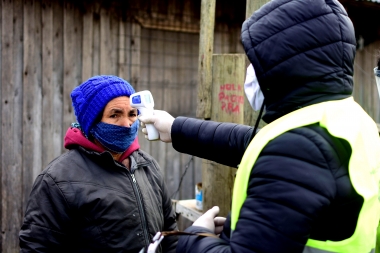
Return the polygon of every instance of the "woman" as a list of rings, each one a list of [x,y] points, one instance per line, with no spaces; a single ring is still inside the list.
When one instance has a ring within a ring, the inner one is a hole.
[[[159,165],[152,157],[140,149],[137,137],[139,123],[137,119],[138,111],[130,106],[129,96],[135,92],[129,83],[117,76],[95,76],[74,89],[71,94],[73,106],[78,123],[72,125],[68,130],[65,137],[65,146],[69,151],[52,161],[36,179],[28,202],[24,221],[20,233],[20,242],[21,252],[138,252],[149,244],[153,236],[159,231],[176,230],[176,219]],[[178,240],[174,237],[169,237],[164,239],[158,252],[174,252]]]

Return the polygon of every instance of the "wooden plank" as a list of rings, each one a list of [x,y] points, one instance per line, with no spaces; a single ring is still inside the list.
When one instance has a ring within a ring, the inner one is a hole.
[[[180,214],[181,215],[189,220],[194,222],[196,220],[202,215],[202,212],[198,211],[195,207],[195,199],[186,199],[184,200],[174,201],[173,205],[175,206],[176,213]]]
[[[42,96],[42,119],[53,119],[55,113],[53,103],[54,105],[54,89],[52,81],[53,77],[53,13],[52,2],[47,0],[42,0],[42,50]],[[42,120],[42,127],[44,134],[45,138],[42,138],[42,151],[44,155],[42,157],[42,164],[44,168],[50,161],[56,157],[54,144],[52,141],[54,137],[54,129],[53,124],[56,123],[52,120]]]
[[[3,14],[2,14],[4,9],[3,6],[2,1],[0,1],[0,97],[2,98],[3,90],[2,92],[3,82],[3,57],[2,53],[3,49],[3,32],[2,34],[3,28],[1,27],[5,24],[3,20]],[[2,132],[3,120],[2,118],[4,114],[2,113],[3,111],[3,103],[4,103],[3,99],[2,99],[0,105],[1,116],[0,119],[0,134],[2,137]],[[1,179],[0,190],[0,200],[2,204],[3,202],[3,195],[6,195],[6,191],[4,194],[3,191],[3,177],[1,176],[0,181]],[[3,208],[1,208],[0,215],[0,227],[1,231],[4,231],[2,221],[7,217],[3,217]],[[4,160],[5,159],[1,159],[0,168],[0,175],[4,175],[3,174],[3,167],[4,169],[6,164]],[[0,239],[0,250],[2,253],[3,245],[3,236],[1,236]],[[0,146],[0,153],[4,158],[3,153],[3,144],[1,139]]]
[[[162,31],[143,30],[136,24],[132,24],[132,37],[131,41],[132,57],[132,69],[133,73],[132,75],[133,81],[137,80],[135,74],[142,72],[149,73],[144,77],[141,76],[136,84],[138,90],[143,90],[147,89],[151,91],[154,97],[155,107],[157,109],[163,109],[162,105],[164,89],[158,84],[163,80],[164,76],[162,72],[164,57],[162,57],[163,53],[163,40]],[[175,168],[172,166],[174,161],[171,157],[174,154],[168,154],[168,148],[157,142],[147,142],[145,147],[150,153],[155,158],[162,168],[166,177],[172,175]],[[143,54],[137,52],[134,44],[136,39],[140,45],[138,48],[142,48],[142,44],[147,45],[147,51]],[[166,179],[167,182],[173,182],[172,179]],[[142,38],[143,32],[146,37]],[[143,59],[144,65],[141,64]],[[153,79],[156,82],[152,82]]]
[[[178,63],[177,59],[178,57],[177,53],[178,48],[177,39],[178,33],[166,31],[158,31],[163,34],[160,36],[162,39],[162,52],[157,51],[157,55],[162,63],[159,67],[159,71],[161,72],[163,85],[162,89],[164,90],[164,109],[171,112],[178,111],[179,104],[182,102],[180,97],[177,92],[179,88],[178,85],[178,75],[177,71],[178,67]]]
[[[244,68],[244,63],[240,62],[245,59],[243,54],[225,54],[221,55],[213,55],[213,76],[212,83],[213,81],[212,98],[213,103],[212,110],[212,119],[217,121],[241,123],[243,120],[243,108],[244,88],[243,86],[245,77],[241,70]]]
[[[93,32],[94,34],[93,25],[93,13],[92,4],[85,4],[84,2],[85,6],[85,12],[83,15],[83,35],[82,46],[83,50],[82,63],[82,81],[84,81],[92,77],[93,53],[93,45],[94,41]],[[98,41],[99,38],[94,39]]]
[[[22,40],[23,30],[23,14],[22,1],[3,1],[0,5],[0,16],[1,24],[0,28],[1,40],[0,68],[1,72],[0,91],[2,98],[1,113],[1,133],[3,137],[1,141],[1,187],[0,185],[2,206],[1,215],[1,227],[2,235],[0,239],[0,252],[18,252],[18,232],[22,222],[23,206],[23,188],[22,184],[23,180],[22,153],[22,82],[22,63],[23,59],[22,52],[23,44]]]
[[[146,89],[150,89],[151,85],[151,79],[154,77],[151,72],[155,62],[153,60],[155,53],[154,48],[157,40],[154,35],[156,31],[152,31],[145,29],[141,29],[141,35],[140,46],[146,50],[142,50],[138,60],[140,61],[139,66],[133,66],[133,61],[136,60],[132,58],[132,47],[134,46],[134,42],[132,32],[132,28],[133,24],[131,22],[129,26],[131,31],[128,34],[129,53],[127,57],[127,61],[130,66],[130,71],[132,72],[132,68],[135,68],[139,72],[140,78],[138,81],[138,84],[133,84],[136,90],[140,91]],[[155,104],[155,108],[159,108],[162,109],[161,100],[157,99],[158,95],[151,89],[152,96],[153,94]],[[132,73],[131,74],[129,79],[131,83],[133,82]]]
[[[110,34],[110,20],[109,13],[103,8],[101,8],[100,11],[100,74],[104,75],[105,74],[110,74],[109,66],[111,61],[110,54],[110,47],[107,45],[112,44],[112,40]]]
[[[362,83],[364,90],[364,98],[366,98],[362,101],[364,108],[368,114],[372,117],[373,115],[372,101],[371,98],[373,93],[374,87],[375,89],[374,83],[371,83],[371,79],[373,75],[373,71],[374,63],[373,59],[371,56],[372,52],[369,52],[369,51],[368,47],[364,47],[363,50],[363,64],[361,67],[361,74],[363,78],[363,83]]]
[[[198,53],[198,37],[193,34],[189,33],[179,33],[177,51],[178,49],[178,65],[174,72],[178,75],[178,85],[176,93],[180,100],[178,101],[179,103],[176,108],[175,115],[179,115],[195,117],[195,111],[197,99],[197,92],[195,88],[197,81],[197,72],[196,65],[197,67],[196,57],[195,57]]]
[[[116,67],[117,60],[116,57],[117,50],[116,42],[117,44],[116,35],[118,31],[117,22],[113,22],[114,18],[113,20],[110,10],[106,10],[104,7],[100,11],[100,74],[105,75],[116,75],[117,72]]]
[[[0,98],[2,94],[1,90],[2,84],[2,77],[1,79],[2,71],[2,63],[1,65],[2,59],[2,55],[1,51],[3,47],[2,39],[0,39]],[[2,1],[0,1],[0,38],[2,38],[2,27],[4,23],[3,21],[3,17],[2,12],[3,8]],[[1,135],[2,123],[2,117],[0,117],[0,133]],[[0,238],[0,240],[0,251],[1,249],[2,242]],[[2,151],[2,145],[0,145],[0,154]],[[0,110],[2,110],[2,102],[0,105]],[[0,230],[1,228],[1,220],[0,222]],[[0,193],[1,191],[1,185],[0,187]],[[0,202],[2,198],[1,199],[1,194],[0,197]]]
[[[118,41],[116,36],[118,32],[118,22],[114,20],[114,16],[108,9],[102,8],[100,11],[100,73],[103,75],[117,75],[117,49],[116,51]]]
[[[41,17],[41,8],[40,1],[31,1],[24,4],[24,24],[23,28],[24,32],[24,57],[23,61],[24,65],[23,92],[23,123],[25,127],[23,129],[23,156],[22,158],[24,162],[24,182],[25,186],[29,186],[41,171],[42,167],[42,85],[41,68],[42,64],[41,59],[41,32],[42,28],[40,23]],[[25,191],[30,192],[30,188],[25,187]]]
[[[149,40],[148,45],[149,51],[145,53],[148,54],[143,60],[147,60],[147,65],[142,65],[140,60],[141,71],[147,71],[149,74],[145,82],[142,82],[143,78],[140,73],[140,80],[138,86],[140,90],[148,89],[154,94],[155,106],[156,109],[163,109],[170,112],[168,104],[171,104],[171,99],[167,99],[171,95],[171,91],[167,89],[167,85],[166,82],[170,82],[165,78],[165,74],[168,70],[165,66],[165,61],[166,57],[165,50],[165,31],[153,31],[144,29],[144,40]],[[171,157],[176,157],[169,153],[168,149],[164,149],[165,153],[164,161],[161,160],[159,146],[157,146],[155,142],[148,142],[150,152],[155,158],[159,157],[162,163],[166,165],[165,169],[170,169],[165,173],[169,174],[173,170]],[[133,68],[135,68],[136,64],[132,64]],[[145,66],[147,66],[147,70]]]
[[[0,2],[0,97],[2,98],[3,90],[2,92],[3,82],[3,60],[4,58],[2,54],[4,49],[3,48],[3,25],[5,24],[3,18],[3,9],[4,11],[3,5],[1,0]],[[4,194],[3,191],[3,178],[5,177],[1,176],[0,193],[0,200],[2,204],[3,202],[3,195],[6,195],[6,191]],[[6,217],[3,216],[3,208],[1,208],[0,217],[0,227],[1,231],[4,231],[2,222]],[[0,175],[4,175],[3,174],[3,167],[4,169],[6,164],[4,160],[5,159],[1,159],[0,168]],[[2,118],[4,114],[2,112],[2,116],[0,118],[0,133],[2,137],[2,130],[3,122]],[[0,250],[2,253],[3,245],[3,236],[1,236],[0,239]],[[3,144],[1,140],[0,149],[0,153],[4,158],[3,153]],[[0,106],[0,111],[3,112],[3,100],[2,100]]]
[[[110,37],[108,41],[108,45],[110,54],[109,73],[113,75],[117,75],[118,73],[118,57],[119,39],[119,29],[120,21],[117,15],[116,14],[119,10],[112,8],[109,13],[110,17]]]
[[[242,54],[226,54],[222,55],[213,55],[212,81],[213,85],[212,92],[212,115],[211,120],[222,122],[244,123],[244,89],[243,87],[245,74],[242,70],[245,65],[245,56]],[[236,169],[218,164],[212,161],[203,160],[202,169],[203,203],[203,211],[207,210],[218,204],[220,208],[220,215],[225,216],[228,214],[231,206],[233,185]],[[217,189],[224,189],[222,191]]]
[[[356,51],[356,55],[354,63],[354,89],[353,93],[355,101],[358,102],[364,109],[363,96],[364,84],[363,77],[363,73],[362,69],[363,63],[364,58],[363,55],[364,52],[361,50]]]
[[[64,2],[64,28],[63,32],[64,44],[64,56],[63,97],[63,124],[65,128],[70,126],[71,123],[75,121],[74,112],[73,112],[71,96],[70,95],[73,89],[82,82],[81,73],[82,68],[81,65],[81,48],[76,45],[82,45],[81,38],[79,33],[82,29],[81,22],[78,21],[81,20],[81,16],[78,11],[75,7],[73,3],[69,2]]]
[[[155,41],[151,39],[141,39],[141,43],[140,41],[140,36],[136,37],[133,36],[133,30],[136,25],[132,23],[128,23],[127,27],[126,46],[127,51],[126,60],[128,65],[129,77],[128,82],[134,87],[136,91],[150,89],[155,102],[155,108],[161,108],[158,105],[159,97],[157,93],[153,90],[149,88],[150,80],[151,76],[150,71],[152,67],[149,63],[153,53],[150,46]],[[139,134],[139,140],[141,148],[156,158],[151,152],[151,142],[146,140],[143,134]],[[135,38],[141,45],[141,47],[147,49],[143,52],[141,52],[141,61],[139,52],[133,52],[133,50],[137,50],[137,48],[134,48]],[[140,75],[141,70],[141,79],[133,81],[133,75],[135,74]],[[148,33],[144,29],[141,33]],[[136,66],[134,66],[134,62],[136,62]],[[159,162],[160,166],[163,165]],[[131,74],[133,70],[134,74]],[[165,170],[164,166],[163,168],[164,172]],[[140,61],[142,63],[140,66]]]
[[[100,40],[101,35],[100,12],[100,5],[99,0],[92,4],[94,4],[93,11],[92,16],[93,14],[93,35],[92,39],[93,41],[92,70],[92,76],[101,74],[100,69]]]
[[[122,78],[129,82],[129,66],[127,60],[128,62],[128,52],[129,54],[127,47],[129,48],[129,43],[127,44],[128,39],[127,34],[127,30],[128,24],[120,17],[119,23],[118,40],[119,38],[118,47],[118,64],[117,62],[118,69],[118,73],[117,75]]]
[[[164,90],[159,84],[163,77],[162,71],[164,58],[163,45],[163,37],[157,37],[162,35],[162,31],[155,31],[144,29],[142,29],[137,37],[133,36],[128,38],[128,47],[130,55],[134,54],[133,58],[129,57],[129,59],[133,62],[132,66],[134,74],[139,74],[142,78],[139,78],[138,84],[134,86],[137,91],[145,90],[146,89],[150,90],[154,98],[155,109],[163,109],[164,100],[163,99]],[[172,174],[174,169],[171,165],[170,159],[166,159],[168,155],[170,158],[172,154],[168,154],[168,152],[172,152],[168,144],[158,141],[147,141],[145,138],[140,141],[140,145],[155,158],[163,170],[165,177]],[[135,45],[135,41],[134,37],[138,39],[139,48],[145,48],[146,50],[137,55],[133,48]],[[131,31],[136,28],[136,24],[130,24]],[[172,179],[165,181],[172,182]],[[155,79],[155,83],[151,81]]]
[[[139,87],[140,81],[139,83],[140,77],[140,70],[141,66],[140,64],[141,58],[140,60],[141,50],[141,27],[140,25],[136,23],[132,23],[131,32],[130,44],[131,52],[131,72],[130,83],[134,86],[136,90],[143,90],[143,88]]]
[[[52,1],[53,17],[53,48],[52,52],[53,56],[52,66],[53,64],[52,75],[52,81],[51,79],[53,90],[52,95],[53,97],[51,106],[53,107],[52,124],[52,131],[53,135],[50,140],[53,145],[53,156],[56,157],[63,153],[64,149],[63,144],[63,137],[66,132],[67,126],[63,126],[63,77],[64,65],[63,61],[64,57],[63,52],[64,52],[63,41],[63,3],[60,1]]]
[[[196,116],[200,118],[207,119],[211,118],[211,102],[212,68],[212,60],[214,37],[215,9],[216,4],[216,0],[201,0],[201,18],[200,31],[199,48],[198,71],[198,92],[197,107]]]

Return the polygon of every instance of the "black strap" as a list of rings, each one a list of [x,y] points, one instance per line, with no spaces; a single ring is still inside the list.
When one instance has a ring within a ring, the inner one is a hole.
[[[254,137],[255,136],[258,129],[259,124],[261,120],[262,115],[265,105],[265,99],[264,97],[263,103],[260,109],[259,115],[255,123],[255,124],[252,135],[251,136],[250,143]]]

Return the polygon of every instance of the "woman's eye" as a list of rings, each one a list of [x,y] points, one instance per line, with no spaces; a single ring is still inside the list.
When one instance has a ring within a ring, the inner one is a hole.
[[[113,114],[109,117],[112,118],[116,118],[118,116],[115,114]]]

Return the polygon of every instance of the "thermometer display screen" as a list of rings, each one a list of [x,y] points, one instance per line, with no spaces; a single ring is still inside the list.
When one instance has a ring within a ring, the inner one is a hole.
[[[132,99],[132,103],[135,104],[141,104],[141,99],[140,95],[136,95],[138,96],[133,96]]]
[[[149,104],[151,103],[150,95],[148,94],[147,94],[143,97],[145,97],[145,101]]]

